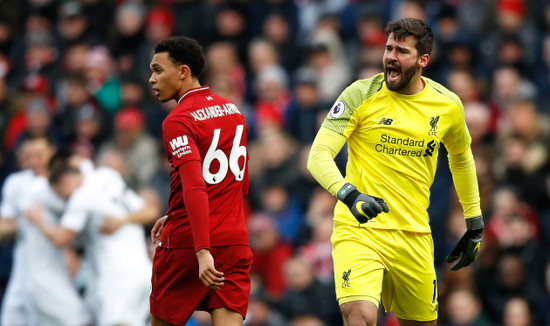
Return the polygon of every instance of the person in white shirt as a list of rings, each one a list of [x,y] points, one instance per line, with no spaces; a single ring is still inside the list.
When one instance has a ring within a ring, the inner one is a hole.
[[[50,140],[44,136],[29,136],[21,144],[18,155],[19,164],[22,170],[11,174],[6,180],[2,188],[2,202],[0,206],[0,240],[5,239],[15,234],[14,260],[7,288],[3,299],[0,324],[14,326],[25,325],[31,326],[40,325],[72,325],[79,326],[91,324],[91,316],[84,307],[83,301],[78,295],[66,272],[65,263],[62,252],[49,243],[42,244],[40,240],[45,240],[44,236],[24,218],[24,213],[28,204],[33,201],[33,194],[37,189],[34,185],[45,181],[44,176],[47,172],[48,162],[55,150]],[[42,260],[47,262],[42,267],[38,263]],[[63,307],[62,311],[50,308],[53,307]]]
[[[59,225],[52,224],[39,214],[29,214],[29,218],[57,246],[68,246],[79,233],[84,237],[84,250],[92,268],[92,275],[87,294],[87,300],[91,305],[98,326],[125,325],[145,325],[149,314],[150,281],[152,268],[146,245],[144,227],[140,224],[151,224],[158,216],[160,210],[157,206],[147,203],[134,192],[127,187],[119,173],[107,167],[100,167],[85,176],[70,164],[68,158],[61,155],[52,159],[49,182],[52,189],[61,197],[67,200],[67,205],[62,215]],[[111,234],[102,233],[101,229],[107,219],[121,219],[123,225]]]

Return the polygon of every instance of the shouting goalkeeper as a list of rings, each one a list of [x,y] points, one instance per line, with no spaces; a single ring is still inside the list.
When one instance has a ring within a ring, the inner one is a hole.
[[[470,146],[471,138],[465,123],[463,106],[459,98],[440,84],[421,76],[429,61],[434,38],[430,27],[421,20],[406,18],[389,23],[385,30],[388,36],[383,57],[384,72],[371,78],[356,81],[343,91],[329,112],[314,141],[308,160],[308,168],[319,183],[338,199],[334,214],[334,232],[332,236],[336,294],[346,325],[376,325],[378,308],[381,299],[386,310],[395,313],[401,326],[417,324],[435,325],[438,311],[436,275],[434,265],[433,246],[427,210],[429,204],[430,188],[435,175],[440,144],[445,144],[455,187],[464,212],[467,231],[447,258],[452,270],[457,270],[472,263],[475,259],[481,242],[483,224],[475,166]],[[349,153],[345,179],[341,174],[333,159],[347,142]]]

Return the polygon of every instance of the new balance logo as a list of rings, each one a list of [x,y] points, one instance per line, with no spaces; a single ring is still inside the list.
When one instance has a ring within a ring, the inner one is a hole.
[[[188,144],[188,140],[187,136],[183,135],[185,136],[179,136],[175,138],[170,141],[170,145],[172,149],[173,151],[174,149],[182,147]]]
[[[210,101],[211,101],[214,99],[210,96],[206,96],[206,99]]]
[[[387,125],[391,125],[393,121],[393,119],[389,118],[382,118],[379,122],[378,124]]]

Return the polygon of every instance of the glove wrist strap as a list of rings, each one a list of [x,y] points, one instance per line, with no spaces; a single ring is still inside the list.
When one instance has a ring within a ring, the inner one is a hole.
[[[345,185],[341,187],[337,194],[337,198],[349,207],[351,207],[357,198],[360,194],[360,193],[355,186],[349,183],[346,183]]]
[[[474,217],[465,219],[467,230],[480,230],[484,228],[483,216],[478,216],[476,217]]]

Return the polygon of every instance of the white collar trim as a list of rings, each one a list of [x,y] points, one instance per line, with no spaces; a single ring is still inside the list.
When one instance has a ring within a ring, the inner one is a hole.
[[[179,104],[184,97],[191,93],[198,91],[204,90],[209,88],[209,86],[206,86],[202,87],[194,89],[188,91],[180,97],[180,98],[177,103]]]

